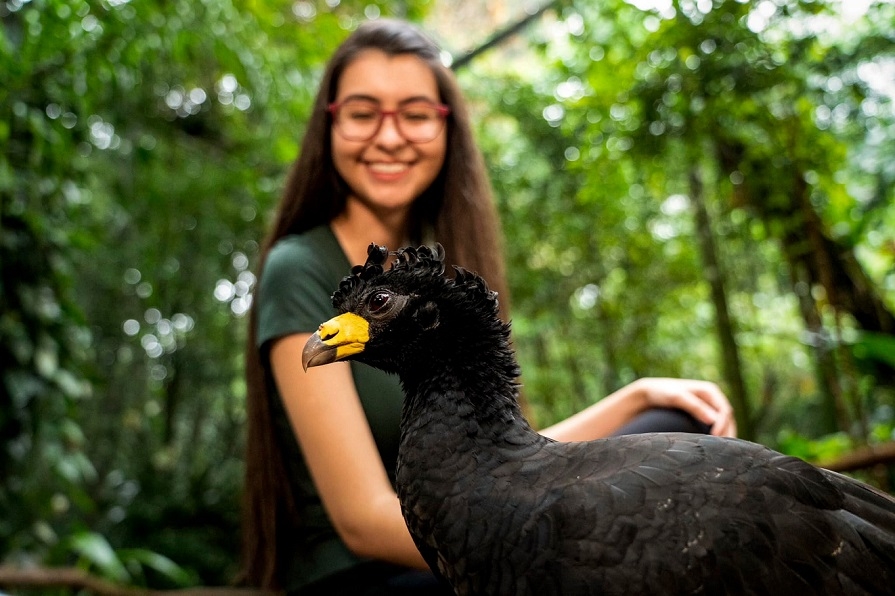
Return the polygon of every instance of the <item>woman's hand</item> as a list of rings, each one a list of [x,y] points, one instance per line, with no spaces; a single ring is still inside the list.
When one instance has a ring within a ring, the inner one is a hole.
[[[676,408],[686,412],[698,420],[711,426],[711,435],[736,437],[737,429],[732,407],[726,396],[716,384],[708,381],[670,378],[642,378],[628,385],[633,393],[640,395],[645,401],[647,408]]]
[[[736,437],[736,425],[732,408],[726,396],[715,383],[706,381],[669,378],[642,378],[622,388],[578,413],[541,431],[546,436],[561,441],[585,441],[609,436],[638,415],[653,408],[677,408],[686,412],[698,420],[711,426],[711,434],[719,436]]]

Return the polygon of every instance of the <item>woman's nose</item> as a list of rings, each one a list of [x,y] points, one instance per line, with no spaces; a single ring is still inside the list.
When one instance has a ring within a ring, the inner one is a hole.
[[[392,146],[404,144],[407,142],[400,130],[397,123],[397,114],[384,114],[382,122],[375,138],[376,142],[385,145]]]

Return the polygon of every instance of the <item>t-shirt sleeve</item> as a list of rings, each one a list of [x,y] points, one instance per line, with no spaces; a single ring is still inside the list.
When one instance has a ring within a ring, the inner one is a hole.
[[[330,299],[332,292],[336,289],[327,275],[323,260],[309,247],[297,243],[281,242],[271,249],[262,272],[257,296],[258,304],[258,323],[257,344],[259,348],[276,338],[295,333],[310,333],[316,331],[319,325],[336,314]]]

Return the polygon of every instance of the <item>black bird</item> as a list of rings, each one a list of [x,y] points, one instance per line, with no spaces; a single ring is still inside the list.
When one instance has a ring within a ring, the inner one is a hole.
[[[322,324],[303,351],[304,368],[346,359],[357,360],[398,375],[405,391],[396,487],[408,528],[428,564],[460,594],[526,595],[629,594],[779,594],[787,596],[895,593],[895,499],[867,485],[747,441],[689,434],[647,434],[576,443],[555,442],[536,433],[524,419],[517,401],[519,369],[509,341],[509,325],[499,320],[496,296],[479,276],[457,267],[453,280],[444,275],[442,247],[398,250],[394,266],[385,271],[388,250],[371,244],[366,265],[354,267],[331,298],[341,315]]]

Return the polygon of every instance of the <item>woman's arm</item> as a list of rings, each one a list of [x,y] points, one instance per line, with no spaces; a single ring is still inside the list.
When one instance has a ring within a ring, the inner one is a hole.
[[[666,378],[642,378],[630,384],[574,415],[541,431],[545,436],[562,441],[579,441],[590,440],[607,436],[642,412],[652,408],[677,408],[683,410],[699,420],[712,426],[711,435],[736,437],[736,425],[731,407],[726,397],[716,384],[706,381]]]
[[[314,367],[305,372],[301,368],[301,352],[311,334],[295,334],[276,340],[271,349],[270,356],[273,373],[292,426],[319,494],[336,530],[349,549],[358,556],[378,559],[410,567],[429,569],[411,538],[402,516],[398,499],[388,479],[359,399],[348,363],[339,363],[324,367]]]

